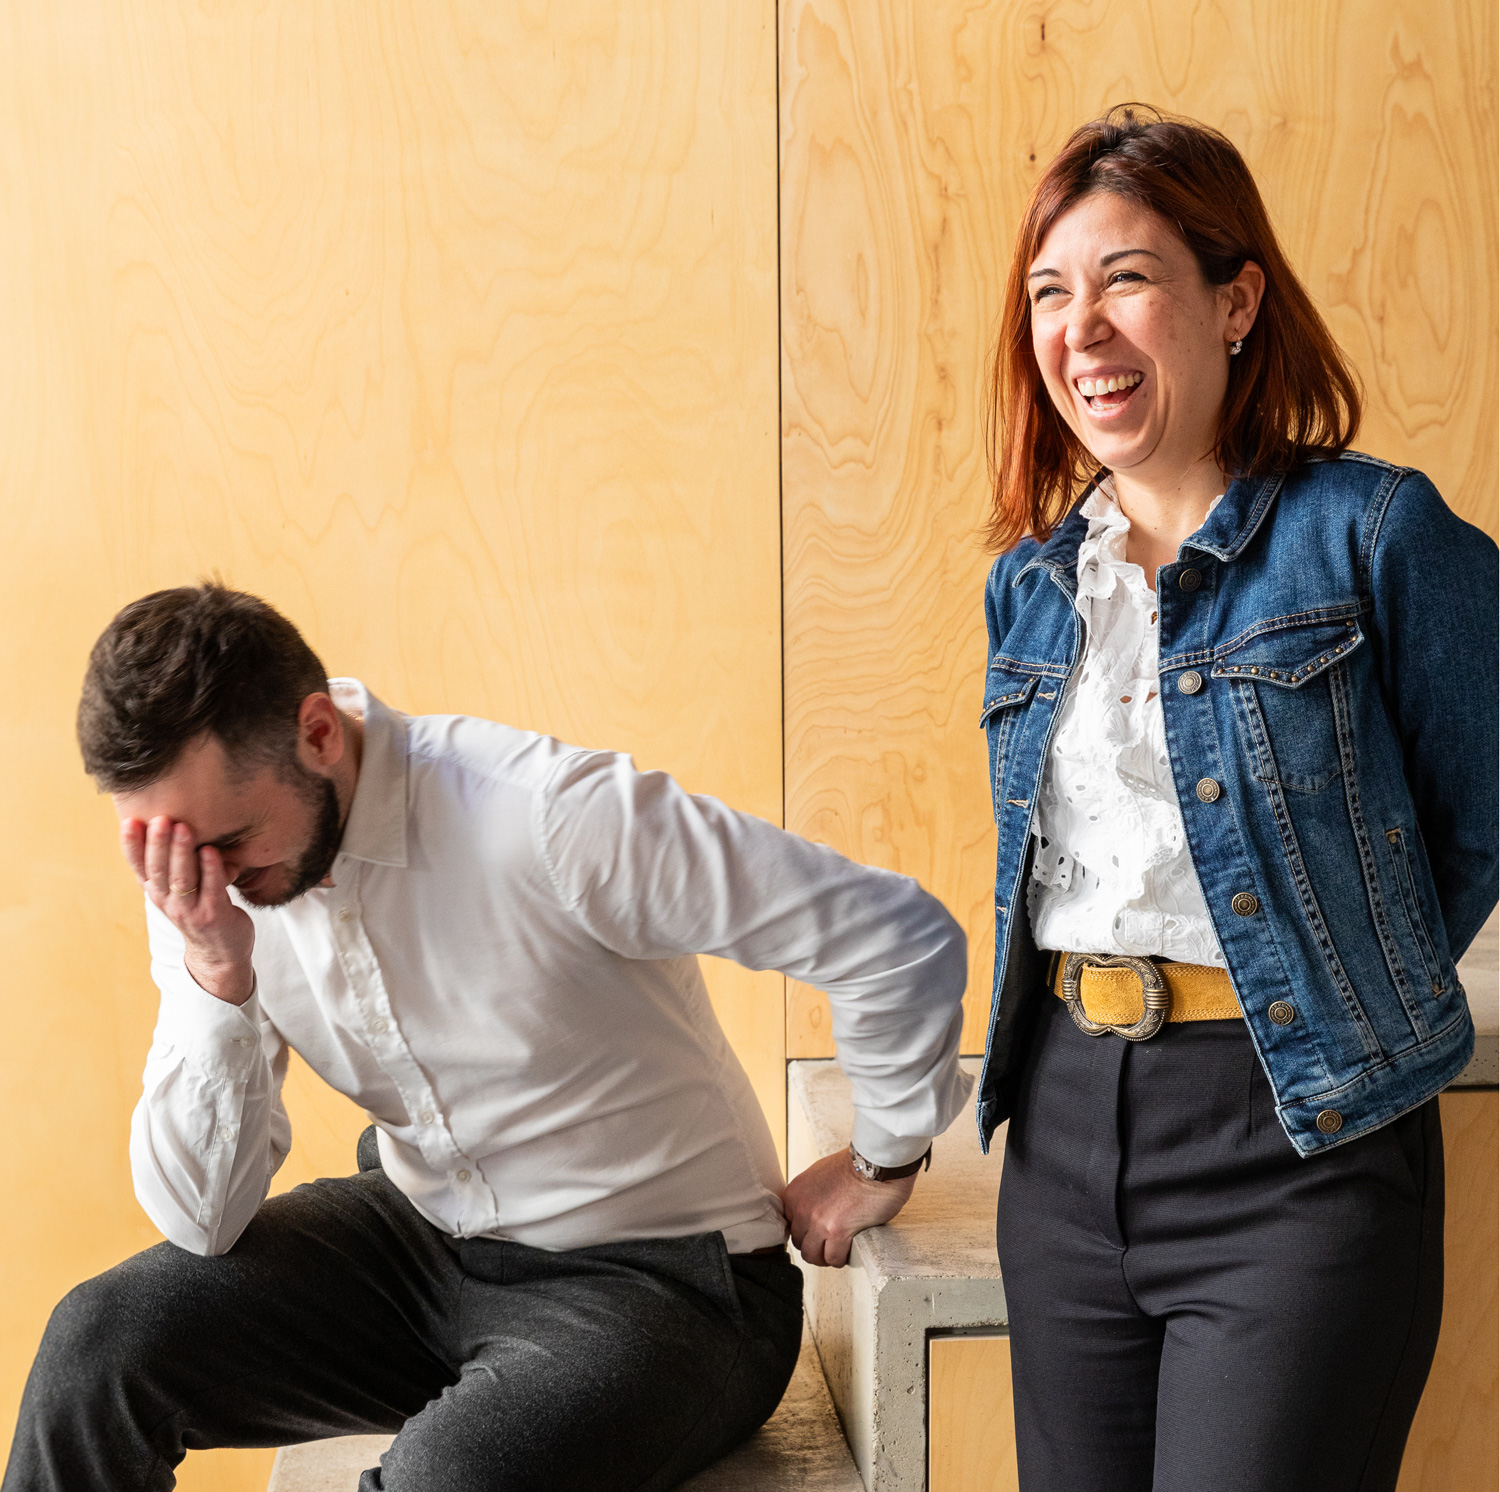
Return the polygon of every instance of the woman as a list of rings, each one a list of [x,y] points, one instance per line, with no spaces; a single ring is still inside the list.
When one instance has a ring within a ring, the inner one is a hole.
[[[1423,475],[1350,452],[1361,401],[1345,361],[1282,254],[1247,166],[1227,139],[1199,125],[1126,108],[1078,130],[1035,188],[1018,235],[995,370],[993,566],[987,589],[989,657],[984,710],[999,838],[995,1007],[979,1101],[983,1135],[1009,1118],[997,1237],[1010,1312],[1020,1473],[1024,1492],[1368,1492],[1392,1488],[1438,1334],[1442,1281],[1442,1146],[1435,1095],[1469,1060],[1473,1031],[1454,965],[1496,900],[1496,551],[1489,539],[1453,515]]]

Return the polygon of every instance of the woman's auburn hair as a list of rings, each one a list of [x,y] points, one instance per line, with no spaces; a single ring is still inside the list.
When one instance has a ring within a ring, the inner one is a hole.
[[[1033,188],[1018,231],[991,372],[987,435],[993,504],[985,536],[997,551],[1007,550],[1029,535],[1045,543],[1098,467],[1058,412],[1044,386],[1032,345],[1028,271],[1059,216],[1093,193],[1110,192],[1152,211],[1175,229],[1195,257],[1208,285],[1226,286],[1250,260],[1265,273],[1265,290],[1254,325],[1233,360],[1213,452],[1221,470],[1234,477],[1255,477],[1290,469],[1312,456],[1334,457],[1351,443],[1361,420],[1361,397],[1357,376],[1289,264],[1278,243],[1254,179],[1239,152],[1224,135],[1193,120],[1166,116],[1146,106],[1126,104],[1076,130]]]

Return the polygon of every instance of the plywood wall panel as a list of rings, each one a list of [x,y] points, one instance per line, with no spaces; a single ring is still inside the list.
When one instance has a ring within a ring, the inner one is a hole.
[[[1177,0],[1001,0],[980,7],[957,0],[791,0],[781,7],[783,433],[788,825],[858,857],[915,874],[956,911],[972,940],[965,1050],[981,1049],[992,962],[992,836],[978,715],[984,652],[980,596],[988,559],[976,538],[986,503],[980,399],[1013,235],[1029,188],[1073,127],[1116,103],[1136,99],[1204,120],[1226,131],[1247,156],[1293,262],[1365,381],[1369,398],[1360,449],[1426,470],[1460,514],[1496,532],[1496,13],[1480,0],[1381,0],[1380,5],[1275,0],[1224,8]],[[803,1057],[832,1055],[825,1001],[795,985],[789,993],[789,1052]]]
[[[87,647],[120,604],[213,571],[286,610],[335,671],[357,674],[402,709],[468,711],[614,748],[766,818],[781,820],[774,7],[766,0],[622,7],[605,0],[539,8],[452,2],[208,6],[189,0],[82,0],[64,7],[9,7],[0,21],[0,175],[8,210],[0,247],[0,513],[0,676],[7,850],[0,876],[0,986],[8,1032],[0,1069],[16,1125],[0,1167],[8,1207],[0,1235],[0,1421],[8,1427],[46,1312],[67,1287],[155,1238],[130,1196],[124,1142],[154,1015],[138,892],[117,857],[111,813],[80,774],[71,723]],[[726,967],[709,972],[716,1003],[779,1132],[784,1118],[782,981]],[[296,1146],[279,1185],[348,1166],[360,1115],[297,1069],[289,1086]]]
[[[932,1337],[928,1343],[928,1492],[1019,1492],[1012,1391],[1011,1344],[1008,1334]]]

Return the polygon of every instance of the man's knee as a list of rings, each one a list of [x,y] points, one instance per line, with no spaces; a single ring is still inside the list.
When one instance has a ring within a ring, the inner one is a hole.
[[[77,1388],[87,1382],[114,1378],[127,1369],[137,1369],[170,1355],[182,1293],[172,1285],[172,1253],[186,1260],[193,1257],[164,1243],[72,1288],[53,1311],[37,1355],[37,1372]]]

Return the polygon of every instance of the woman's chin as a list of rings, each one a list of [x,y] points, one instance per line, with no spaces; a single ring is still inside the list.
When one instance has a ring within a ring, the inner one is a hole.
[[[1088,432],[1092,438],[1085,438],[1084,443],[1090,454],[1097,463],[1113,472],[1131,469],[1146,460],[1149,454],[1149,444],[1138,435],[1133,438],[1120,436],[1113,433]]]

